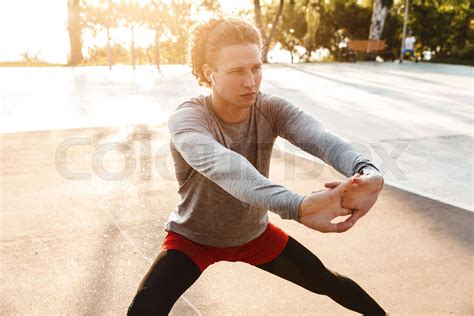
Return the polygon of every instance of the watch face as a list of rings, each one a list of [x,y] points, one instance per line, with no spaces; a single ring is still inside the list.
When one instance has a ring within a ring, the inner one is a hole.
[[[361,170],[361,174],[364,175],[370,174],[374,173],[378,171],[377,169],[371,166],[367,166],[369,167],[366,167]]]

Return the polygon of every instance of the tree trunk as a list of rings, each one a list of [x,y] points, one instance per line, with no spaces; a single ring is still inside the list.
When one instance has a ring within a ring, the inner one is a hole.
[[[109,70],[112,69],[112,52],[110,44],[110,29],[107,25],[106,29],[107,33],[107,58],[108,62]]]
[[[273,22],[270,34],[267,39],[267,43],[264,48],[263,55],[263,60],[266,64],[267,58],[268,52],[270,48],[271,42],[273,38],[282,13],[284,4],[284,0],[280,0],[279,8]]]
[[[254,1],[255,21],[257,26],[260,30],[264,43],[266,42],[267,38],[265,30],[265,26],[262,23],[261,13],[261,9],[260,0],[254,0]]]
[[[268,52],[270,48],[271,42],[274,35],[282,13],[284,4],[284,0],[280,0],[279,7],[277,13],[275,17],[268,38],[265,32],[265,27],[262,23],[261,12],[261,6],[259,0],[254,0],[254,7],[256,23],[261,32],[264,44],[262,55],[262,60],[265,64],[268,62],[267,58]]]
[[[134,28],[132,25],[131,30],[131,45],[130,50],[131,48],[131,53],[133,69],[136,69],[136,60],[135,43]]]
[[[154,52],[154,60],[158,70],[160,70],[160,46],[161,30],[160,32],[157,28],[155,31],[155,35]]]
[[[80,8],[80,0],[68,0],[68,30],[69,34],[71,51],[70,52],[70,57],[68,63],[70,65],[75,66],[83,61],[82,49],[81,32],[82,32],[79,14]]]
[[[313,6],[309,7],[305,15],[305,19],[307,24],[307,32],[304,38],[304,44],[306,51],[306,58],[305,62],[310,62],[312,53],[315,48],[315,42],[316,34],[320,24],[320,15],[319,10],[315,5],[311,5]]]
[[[369,37],[369,40],[380,40],[383,30],[385,20],[393,4],[393,0],[374,0],[373,8],[373,12],[371,22]]]

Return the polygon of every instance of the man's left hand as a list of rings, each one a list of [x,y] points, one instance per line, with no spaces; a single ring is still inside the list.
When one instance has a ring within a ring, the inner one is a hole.
[[[375,172],[367,175],[362,175],[356,174],[349,179],[349,184],[344,192],[341,204],[341,207],[353,210],[352,215],[346,220],[351,222],[353,225],[369,211],[375,203],[382,189],[384,181],[382,176],[379,172]],[[325,188],[335,188],[341,181],[335,181],[333,182],[325,183]]]

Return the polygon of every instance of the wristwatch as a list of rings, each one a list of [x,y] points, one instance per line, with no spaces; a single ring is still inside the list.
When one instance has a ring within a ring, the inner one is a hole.
[[[361,171],[361,175],[379,174],[382,179],[382,184],[381,188],[383,188],[384,184],[384,179],[380,172],[377,168],[374,167],[369,165],[369,166],[364,167]]]
[[[368,165],[369,166],[365,166],[361,171],[361,175],[366,175],[376,173],[380,173],[378,169],[377,169],[372,166]]]

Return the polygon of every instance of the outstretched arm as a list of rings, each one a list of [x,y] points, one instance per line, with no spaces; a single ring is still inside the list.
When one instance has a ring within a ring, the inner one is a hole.
[[[347,177],[356,176],[351,178],[349,184],[345,190],[341,206],[353,211],[352,216],[348,219],[352,225],[369,211],[376,201],[383,185],[383,178],[376,167],[368,160],[363,157],[349,142],[328,130],[316,119],[293,105],[285,99],[278,96],[269,95],[263,101],[264,108],[269,115],[279,136],[284,138],[305,151],[319,158],[336,169]],[[334,188],[342,182],[336,181],[326,184],[326,188]]]
[[[270,210],[278,214],[285,219],[292,219],[298,221],[298,208],[304,197],[292,192],[280,185],[272,183],[269,179],[260,174],[256,168],[244,157],[237,153],[223,146],[215,140],[212,136],[197,132],[184,132],[172,136],[172,143],[182,156],[185,161],[194,169],[218,185],[230,194],[241,201],[258,207],[262,207]]]
[[[329,192],[343,192],[339,190],[324,190],[305,197],[292,192],[280,185],[275,184],[259,173],[249,161],[239,154],[223,146],[215,140],[202,123],[204,119],[199,117],[199,111],[189,108],[185,108],[174,113],[169,120],[169,126],[172,144],[190,166],[238,199],[246,203],[271,210],[285,219],[293,219],[313,229],[323,231],[344,231],[349,228],[332,226],[330,222],[334,217],[339,216],[346,211],[340,208],[340,194],[329,194]],[[190,123],[196,120],[200,124],[181,124],[185,122]],[[337,188],[345,187],[342,185]]]
[[[280,185],[273,183],[265,177],[243,156],[225,147],[215,140],[209,130],[206,113],[193,107],[183,107],[174,112],[170,118],[168,124],[171,137],[171,144],[180,154],[187,164],[198,172],[218,185],[230,194],[243,202],[259,207],[268,209],[278,214],[285,219],[292,219],[298,221],[298,209],[304,197],[292,192]]]
[[[361,170],[368,166],[374,167],[369,160],[365,159],[348,141],[340,137],[324,127],[322,123],[312,116],[303,111],[284,98],[274,95],[266,95],[262,101],[262,105],[263,109],[270,118],[278,135],[310,154],[319,158],[328,164],[332,166],[346,177],[350,177],[357,173],[363,172]]]

